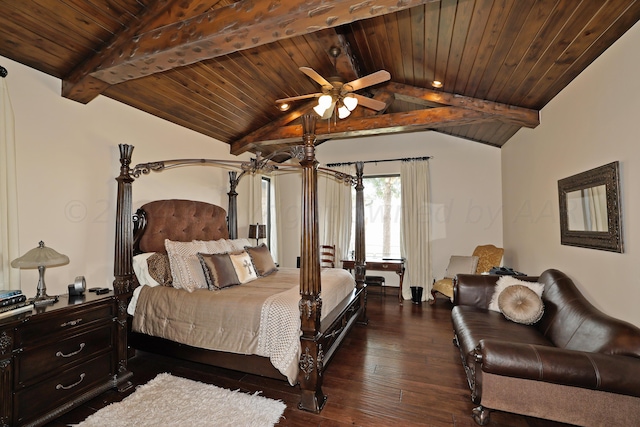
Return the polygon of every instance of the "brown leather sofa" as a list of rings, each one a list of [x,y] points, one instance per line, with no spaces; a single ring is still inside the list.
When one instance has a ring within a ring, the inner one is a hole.
[[[537,281],[545,285],[543,294],[544,314],[541,320],[533,325],[518,324],[506,319],[502,313],[488,310],[498,276],[458,275],[454,283],[454,305],[452,318],[455,336],[453,341],[458,345],[470,388],[473,402],[481,405],[473,410],[473,417],[479,425],[489,423],[489,410],[499,410],[578,425],[593,426],[623,426],[640,425],[640,328],[602,313],[586,300],[569,277],[558,270],[547,270],[538,277],[523,277],[522,280]]]

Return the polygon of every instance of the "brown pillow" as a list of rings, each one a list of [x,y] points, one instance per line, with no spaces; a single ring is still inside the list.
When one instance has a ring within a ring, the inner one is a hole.
[[[147,260],[149,275],[159,284],[163,286],[172,286],[172,280],[173,282],[170,266],[168,255],[165,253],[158,253],[160,252],[152,254]]]
[[[274,262],[269,250],[267,246],[264,243],[259,246],[253,247],[246,246],[245,249],[251,258],[251,260],[258,276],[266,276],[277,270],[277,267]]]
[[[544,313],[544,306],[540,297],[532,290],[526,286],[520,285],[511,285],[501,292],[498,298],[498,305],[505,318],[514,322],[529,325],[533,324],[539,321]]]
[[[217,290],[240,284],[232,262],[228,254],[208,254],[198,253],[197,255],[202,266],[206,282],[210,290]]]

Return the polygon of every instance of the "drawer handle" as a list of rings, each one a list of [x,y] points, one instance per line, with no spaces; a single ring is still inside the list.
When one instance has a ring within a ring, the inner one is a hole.
[[[81,352],[85,346],[85,343],[81,343],[80,346],[79,350],[76,351],[68,354],[64,354],[60,351],[59,350],[56,354],[57,357],[61,357],[66,358],[74,356]]]
[[[64,323],[60,325],[61,327],[74,326],[78,325],[81,321],[82,323],[82,318],[77,319],[73,320]]]
[[[388,268],[388,264],[384,264],[383,263],[382,268],[387,269]]]
[[[66,390],[73,388],[81,383],[85,377],[85,375],[87,374],[83,373],[80,375],[80,379],[79,381],[68,386],[64,386],[61,384],[56,385],[56,389],[59,390],[61,389]]]

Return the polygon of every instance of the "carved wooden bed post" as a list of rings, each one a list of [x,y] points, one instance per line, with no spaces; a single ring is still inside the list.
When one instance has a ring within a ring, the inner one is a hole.
[[[117,184],[117,200],[114,273],[115,278],[113,285],[118,308],[117,321],[117,337],[118,373],[115,381],[119,384],[132,376],[127,367],[128,352],[127,337],[127,306],[130,294],[137,283],[132,267],[133,251],[132,193],[132,184],[134,180],[129,173],[129,167],[134,146],[119,143],[120,159],[120,175],[116,178]]]
[[[365,222],[364,213],[363,176],[364,162],[356,162],[356,208],[355,229],[355,252],[354,269],[356,285],[358,289],[365,287],[366,263],[365,254],[366,250],[365,241],[365,232],[364,228]],[[363,310],[358,323],[367,324],[368,320],[366,314],[366,299],[367,295],[366,290],[361,295],[361,303]]]
[[[237,177],[237,171],[230,171],[229,173],[230,191],[227,193],[229,198],[228,205],[228,223],[229,239],[237,239],[237,198],[238,194],[236,190],[239,180]]]
[[[301,316],[301,355],[299,363],[299,381],[301,389],[301,399],[298,408],[317,413],[321,411],[327,397],[322,393],[323,350],[320,342],[321,310],[322,302],[320,297],[321,285],[320,278],[318,213],[317,200],[317,171],[318,163],[315,157],[315,133],[316,117],[311,115],[302,116],[303,128],[304,157],[300,162],[302,169],[302,219],[301,244],[300,287],[301,299],[299,305]]]

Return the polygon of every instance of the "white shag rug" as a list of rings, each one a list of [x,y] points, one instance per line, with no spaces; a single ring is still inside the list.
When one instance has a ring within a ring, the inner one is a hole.
[[[283,402],[260,396],[258,391],[252,395],[174,376],[167,373],[161,373],[156,378],[141,386],[132,394],[119,402],[113,403],[90,416],[77,427],[111,427],[134,426],[138,427],[179,426],[215,426],[272,427],[279,421],[286,407]]]

